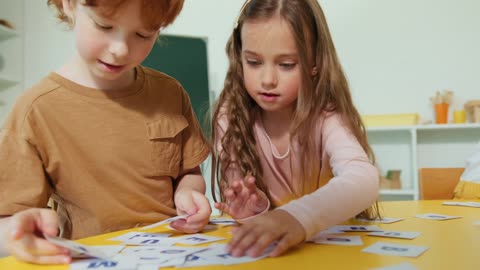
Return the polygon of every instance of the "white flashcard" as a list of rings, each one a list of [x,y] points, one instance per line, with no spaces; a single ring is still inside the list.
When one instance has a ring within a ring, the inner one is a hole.
[[[90,246],[97,250],[104,254],[104,255],[110,259],[119,254],[125,247],[124,245],[108,245],[104,246]],[[71,251],[71,254],[72,258],[91,258],[91,256],[86,254]]]
[[[372,232],[366,235],[372,236],[387,237],[393,238],[410,239],[414,239],[420,235],[422,234],[419,232],[410,232],[390,231],[384,231],[382,232]]]
[[[380,218],[382,219],[378,219],[370,220],[360,218],[355,220],[363,222],[368,222],[384,224],[388,224],[404,220],[404,218],[400,218],[384,217]]]
[[[179,215],[181,216],[177,216],[158,222],[141,228],[139,229],[143,230],[149,229],[164,225],[176,220],[181,219],[185,219],[190,215]]]
[[[410,257],[417,257],[426,251],[429,247],[423,246],[406,245],[400,244],[396,244],[384,242],[378,242],[362,250],[364,252],[377,254],[384,255],[401,256]]]
[[[340,231],[345,232],[366,232],[383,231],[382,229],[375,225],[370,225],[366,226],[360,225],[338,225],[331,227],[331,229]]]
[[[216,260],[203,258],[196,255],[198,254],[190,254],[192,255],[188,255],[183,264],[179,266],[176,267],[178,268],[195,267],[199,266],[216,265],[221,265],[224,263],[223,262]]]
[[[126,259],[115,260],[115,261],[111,260],[89,259],[76,261],[70,264],[70,270],[87,270],[92,269],[99,270],[97,269],[123,270],[127,270],[136,269],[138,262],[135,258],[124,258]]]
[[[226,226],[237,225],[237,223],[233,218],[223,217],[211,217],[209,222],[210,224],[214,224]]]
[[[190,245],[195,245],[202,244],[219,241],[224,240],[225,240],[225,238],[212,236],[201,234],[190,234],[192,235],[186,235],[181,237],[177,237],[173,238],[176,239],[177,243],[181,244]]]
[[[405,263],[402,263],[390,266],[378,268],[372,269],[375,270],[418,270],[413,265],[407,262],[403,262]]]
[[[438,220],[445,220],[463,218],[460,216],[451,216],[439,214],[431,213],[427,213],[425,214],[418,214],[414,217],[425,219]]]
[[[99,250],[95,249],[95,247],[84,245],[81,244],[76,242],[61,238],[53,236],[44,235],[47,241],[48,241],[56,245],[64,247],[70,250],[74,255],[83,256],[87,255],[93,257],[99,258],[107,260],[111,258]]]
[[[267,248],[261,256],[255,258],[247,256],[238,257],[234,257],[225,251],[226,244],[214,244],[209,246],[209,249],[195,254],[197,256],[204,259],[208,260],[212,260],[216,262],[221,262],[221,264],[228,265],[244,263],[256,261],[264,258],[268,256],[275,246],[273,245]]]
[[[178,242],[175,238],[168,238],[162,237],[160,238],[135,238],[122,242],[126,245],[128,245],[135,246],[133,245],[140,246],[161,246],[165,247],[172,246]]]
[[[480,202],[460,202],[455,201],[451,202],[445,202],[441,203],[444,205],[451,206],[460,206],[471,207],[480,208]]]
[[[170,236],[172,234],[166,233],[155,233],[135,232],[128,232],[128,233],[112,238],[108,239],[110,240],[117,241],[122,241],[122,242],[133,239],[138,238],[146,239],[150,239],[165,238]]]
[[[152,260],[154,259],[158,261],[168,261],[172,259],[179,258],[184,258],[189,255],[200,251],[206,249],[204,248],[182,247],[175,246],[170,247],[136,247],[132,248],[126,247],[122,252],[122,254],[133,255],[137,256],[142,260]]]
[[[323,235],[319,237],[312,240],[314,243],[321,244],[335,245],[354,246],[359,246],[363,245],[363,242],[360,236],[340,235]]]

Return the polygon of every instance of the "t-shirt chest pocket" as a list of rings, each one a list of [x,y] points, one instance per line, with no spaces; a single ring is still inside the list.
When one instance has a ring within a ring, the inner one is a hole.
[[[188,127],[188,123],[184,116],[180,115],[172,115],[168,116],[165,116],[155,121],[147,123],[147,130],[152,149],[151,154],[151,158],[153,165],[153,173],[155,176],[166,175],[175,178],[178,176],[182,158],[182,131]]]

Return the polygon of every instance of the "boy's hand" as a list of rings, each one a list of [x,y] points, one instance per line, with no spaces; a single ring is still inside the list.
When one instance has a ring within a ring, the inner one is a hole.
[[[18,213],[9,218],[4,234],[6,247],[10,254],[23,261],[40,264],[66,264],[71,262],[71,258],[68,249],[54,245],[42,237],[43,234],[52,236],[56,236],[58,232],[58,218],[56,213],[52,210],[46,209],[33,208]]]
[[[261,256],[265,249],[278,240],[277,244],[269,256],[277,256],[283,253],[290,248],[299,244],[305,240],[306,234],[301,224],[292,216],[287,212],[283,210],[274,210],[258,216],[251,219],[237,227],[232,227],[233,237],[226,249],[235,257],[247,255],[253,257]]]
[[[176,220],[170,223],[170,226],[177,230],[187,233],[195,233],[200,231],[208,224],[212,210],[211,209],[209,201],[205,195],[197,191],[193,190],[184,190],[186,191],[177,192],[175,196],[175,204],[177,208],[177,215],[189,215],[186,219],[182,219]]]
[[[224,192],[226,203],[216,203],[214,207],[236,219],[241,219],[253,216],[264,211],[268,206],[268,199],[266,195],[255,186],[255,177],[248,177],[243,181],[233,181],[232,185],[225,190]]]

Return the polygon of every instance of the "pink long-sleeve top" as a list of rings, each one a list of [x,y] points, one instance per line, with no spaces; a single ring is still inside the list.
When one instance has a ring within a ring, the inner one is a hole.
[[[325,113],[323,119],[319,119],[316,126],[311,128],[317,140],[315,144],[321,154],[321,159],[317,165],[321,166],[320,174],[314,185],[316,189],[302,196],[295,195],[302,193],[303,186],[299,179],[292,176],[292,170],[299,168],[299,145],[294,140],[286,153],[280,154],[272,143],[267,134],[258,113],[257,113],[253,129],[263,173],[263,178],[271,196],[271,203],[278,209],[285,210],[301,223],[306,233],[306,240],[329,227],[347,220],[371,206],[378,197],[379,185],[379,175],[377,169],[372,165],[363,149],[357,140],[343,123],[339,115],[335,113]],[[217,136],[219,141],[226,131],[228,125],[226,116],[221,116],[218,122]],[[229,172],[228,176],[244,178],[237,172]],[[220,152],[222,150],[218,140],[217,147]]]

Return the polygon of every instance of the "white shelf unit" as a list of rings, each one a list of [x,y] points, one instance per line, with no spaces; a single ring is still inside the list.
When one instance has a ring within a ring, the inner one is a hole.
[[[427,167],[464,167],[466,158],[470,155],[476,143],[480,141],[480,123],[468,123],[463,124],[424,125],[412,126],[376,127],[371,127],[367,128],[367,136],[375,154],[377,165],[384,176],[388,170],[401,170],[401,189],[384,189],[380,192],[382,200],[419,200],[419,185],[418,172],[420,168]]]

